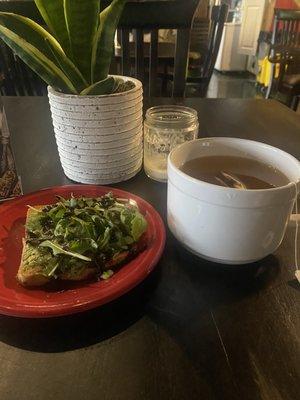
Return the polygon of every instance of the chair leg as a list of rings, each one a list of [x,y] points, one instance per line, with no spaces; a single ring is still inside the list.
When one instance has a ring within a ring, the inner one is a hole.
[[[269,99],[271,94],[272,90],[274,75],[274,64],[272,63],[271,65],[270,78],[268,86],[265,97],[267,99]]]
[[[299,104],[300,98],[300,96],[294,96],[292,99],[290,108],[291,107],[294,111],[298,111],[297,110]]]
[[[289,94],[288,94],[286,98],[286,99],[285,103],[287,107],[292,108],[293,98],[293,96]]]
[[[208,88],[209,84],[209,82],[208,82],[204,84],[201,90],[201,97],[205,98],[206,97],[207,97]]]
[[[162,93],[160,94],[164,97],[165,96],[167,96],[168,85],[168,81],[167,77],[168,73],[168,66],[167,62],[165,62],[163,68],[163,75],[161,89]]]
[[[208,81],[204,82],[203,80],[199,85],[198,83],[197,90],[199,97],[204,98],[207,96],[208,89],[209,83]]]

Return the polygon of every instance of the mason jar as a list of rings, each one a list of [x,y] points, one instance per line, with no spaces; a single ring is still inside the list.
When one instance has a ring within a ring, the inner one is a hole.
[[[171,150],[183,142],[195,139],[198,135],[199,124],[196,110],[184,106],[166,105],[153,107],[147,110],[144,125],[144,169],[146,174],[151,178],[158,181],[163,182],[167,182],[167,159]]]

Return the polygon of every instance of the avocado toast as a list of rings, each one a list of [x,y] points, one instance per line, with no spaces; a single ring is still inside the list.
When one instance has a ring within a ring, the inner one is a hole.
[[[77,281],[97,276],[104,279],[110,278],[115,267],[137,254],[142,248],[141,239],[147,228],[147,223],[134,201],[116,198],[110,193],[99,198],[72,197],[67,199],[58,196],[58,200],[55,204],[40,206],[29,206],[27,214],[21,261],[17,276],[18,281],[25,286],[41,286],[55,279]]]

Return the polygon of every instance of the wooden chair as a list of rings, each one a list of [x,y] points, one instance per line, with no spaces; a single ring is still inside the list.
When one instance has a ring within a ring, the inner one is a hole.
[[[207,50],[209,34],[210,30],[210,22],[209,18],[195,18],[193,22],[193,25],[191,30],[190,45],[190,52],[199,52],[202,56],[202,54],[206,54]]]
[[[274,90],[278,93],[282,93],[287,95],[287,105],[292,109],[297,110],[300,93],[300,10],[295,10],[275,9],[273,30],[268,58],[272,66],[271,76],[266,95],[266,98],[269,98]],[[280,64],[280,69],[279,76],[276,80],[274,77],[276,64]]]
[[[146,73],[143,40],[143,31],[147,30],[151,32],[149,63],[149,92],[151,96],[155,95],[155,91],[158,68],[158,29],[177,29],[177,35],[175,49],[174,76],[173,95],[180,97],[184,95],[190,32],[194,13],[200,0],[130,0],[126,5],[119,23],[119,29],[121,33],[121,74],[130,76],[130,58],[129,31],[133,29],[135,37],[134,53],[135,59],[135,66],[133,75],[145,82]],[[0,65],[2,77],[2,93],[11,95],[28,94],[42,94],[45,87],[39,77],[28,69],[21,60],[14,56],[8,47],[2,43]],[[14,12],[28,17],[40,23],[44,23],[33,1],[0,1],[0,11]],[[110,0],[102,0],[101,5],[102,9],[110,4]]]
[[[192,61],[189,70],[187,79],[187,83],[193,85],[197,90],[197,94],[203,97],[205,96],[207,91],[217,57],[223,32],[224,24],[226,21],[228,10],[228,6],[224,4],[220,6],[213,6],[211,11],[210,24],[206,49],[204,48],[203,43],[199,43],[199,50],[201,54],[201,57],[199,65],[193,66]],[[194,42],[193,46],[194,52],[195,50],[196,44]]]
[[[190,31],[195,11],[200,0],[145,0],[143,1],[129,1],[126,5],[121,19],[119,25],[119,33],[121,49],[121,71],[122,75],[132,75],[145,83],[149,88],[149,95],[154,96],[157,94],[156,89],[159,76],[159,68],[160,62],[169,61],[171,58],[174,65],[174,78],[172,96],[177,97],[182,97],[185,91],[187,64],[188,66],[188,54],[190,38]],[[172,44],[158,42],[158,29],[173,29],[177,31],[175,46]],[[145,44],[143,38],[143,34],[146,31],[151,34],[150,45]],[[129,34],[132,29],[134,36],[134,52],[129,39]],[[134,57],[134,66],[133,73],[131,66]]]

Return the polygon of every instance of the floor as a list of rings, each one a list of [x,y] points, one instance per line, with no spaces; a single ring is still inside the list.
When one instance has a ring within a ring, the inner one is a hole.
[[[256,80],[254,75],[248,72],[238,72],[222,73],[214,70],[209,86],[206,98],[265,98],[265,90],[259,85],[257,85]],[[197,96],[197,94],[193,87],[188,87],[186,96],[190,97]],[[276,99],[284,104],[285,98],[277,98]],[[299,105],[297,112],[300,116],[300,107]]]
[[[262,93],[256,85],[255,76],[247,72],[243,73],[222,73],[215,71],[212,76],[207,95],[208,98],[244,98],[263,97]]]
[[[256,86],[255,76],[247,72],[241,72],[223,73],[215,71],[212,76],[209,86],[207,96],[209,98],[244,98],[263,97],[263,94],[259,87]],[[196,94],[193,87],[188,88],[187,96],[192,96]]]

